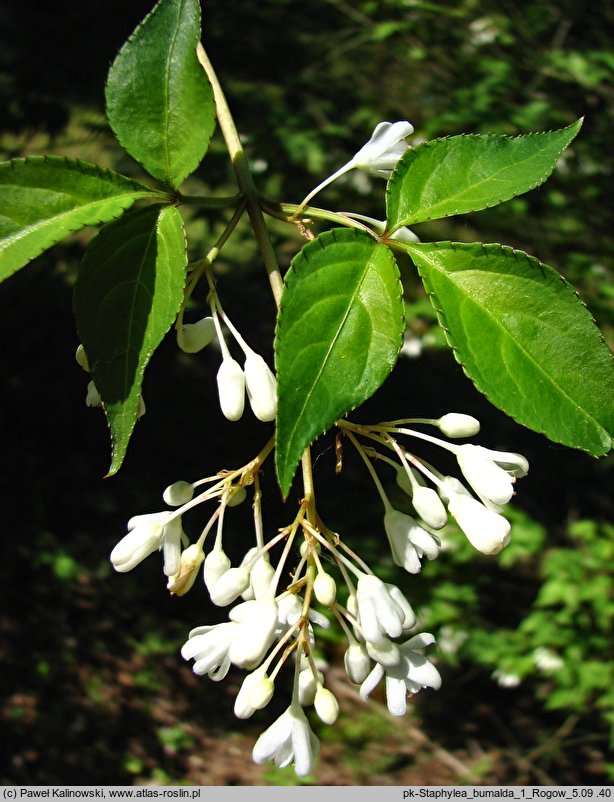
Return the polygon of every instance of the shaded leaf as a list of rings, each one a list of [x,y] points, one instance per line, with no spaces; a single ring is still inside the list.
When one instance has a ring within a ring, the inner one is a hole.
[[[112,439],[112,459],[109,474],[115,473],[121,465],[136,421],[144,370],[155,350],[175,319],[182,299],[187,260],[183,227],[180,214],[174,206],[160,207],[156,206],[134,211],[105,227],[89,246],[80,267],[76,284],[74,302],[78,331],[87,355],[93,379],[102,398]]]
[[[339,418],[371,396],[388,376],[396,361],[402,342],[404,315],[398,269],[392,251],[365,233],[352,230],[332,229],[306,245],[293,261],[287,275],[278,321],[275,344],[279,389],[276,454],[278,480],[283,494],[287,495],[298,463],[305,448]]]
[[[200,36],[200,5],[198,0],[161,0],[137,28],[118,54],[110,70],[106,88],[107,114],[112,128],[123,147],[153,176],[175,188],[197,168],[207,150],[215,123],[215,108],[211,86],[197,58],[196,49]]]
[[[569,284],[552,269],[524,253],[503,246],[441,242],[403,245],[416,265],[457,358],[478,389],[496,405],[521,423],[563,444],[585,450],[596,457],[611,450],[614,430],[614,361],[588,311]]]

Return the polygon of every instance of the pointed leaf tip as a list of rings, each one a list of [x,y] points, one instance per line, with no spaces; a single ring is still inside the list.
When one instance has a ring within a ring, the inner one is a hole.
[[[279,484],[284,497],[288,495],[296,468],[305,449],[338,419],[370,397],[384,381],[394,366],[401,346],[404,327],[404,312],[398,268],[390,249],[363,232],[334,228],[307,244],[295,258],[287,275],[277,326],[275,347],[278,378],[278,398],[276,464]]]

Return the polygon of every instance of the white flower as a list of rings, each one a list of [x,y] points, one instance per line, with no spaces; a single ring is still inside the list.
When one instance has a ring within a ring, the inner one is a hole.
[[[420,559],[425,553],[428,559],[435,559],[439,552],[439,542],[435,537],[424,529],[410,516],[392,508],[385,513],[384,523],[394,562],[409,572],[415,574],[421,570]]]
[[[217,378],[218,392],[221,410],[226,418],[231,421],[236,421],[240,419],[244,411],[245,395],[245,375],[241,367],[237,361],[229,357],[223,359],[222,363],[217,374]]]
[[[363,682],[370,672],[371,665],[371,661],[365,645],[356,642],[350,644],[344,655],[344,665],[349,678],[354,683],[359,684]]]
[[[241,603],[230,610],[229,616],[230,620],[237,622],[239,626],[229,651],[231,662],[239,667],[251,669],[260,663],[274,640],[277,627],[277,605],[273,599],[267,600],[252,600]]]
[[[398,645],[387,638],[383,638],[379,643],[375,644],[367,642],[366,647],[369,657],[378,663],[385,667],[397,665],[400,660],[400,654]]]
[[[249,571],[243,566],[232,568],[228,568],[209,590],[211,601],[217,606],[226,606],[235,600],[249,587],[250,579]]]
[[[229,651],[237,631],[240,625],[235,622],[226,622],[221,624],[198,627],[190,632],[188,641],[182,646],[181,653],[185,660],[196,659],[192,670],[199,675],[207,674],[211,679],[218,681],[224,678],[227,674],[231,664]]]
[[[255,563],[250,570],[250,587],[254,598],[259,600],[262,599],[271,599],[274,595],[274,591],[271,584],[275,574],[275,570],[271,564],[268,553],[264,553]]]
[[[182,480],[180,480],[175,482],[166,488],[163,493],[163,501],[170,506],[180,506],[188,502],[193,498],[194,488],[192,484]]]
[[[215,583],[231,568],[231,561],[222,549],[223,548],[214,548],[207,556],[204,562],[203,572],[205,585],[210,592]]]
[[[186,594],[192,587],[194,583],[201,564],[205,558],[202,546],[195,543],[191,545],[182,552],[181,556],[179,569],[174,575],[170,576],[167,584],[167,588],[171,594],[182,596]]]
[[[268,760],[274,760],[276,765],[283,768],[294,762],[296,774],[300,776],[305,776],[311,772],[314,760],[319,751],[319,741],[312,731],[302,708],[296,704],[291,704],[287,709],[257,740],[252,753],[253,759],[257,764],[261,764]]]
[[[400,658],[399,662],[395,665],[385,667],[378,663],[363,683],[360,689],[360,696],[366,700],[385,674],[386,680],[386,693],[387,705],[390,713],[395,716],[401,716],[405,714],[407,692],[414,694],[423,688],[430,687],[434,689],[439,689],[441,685],[441,676],[435,667],[421,654],[414,650],[424,648],[434,642],[434,637],[429,633],[423,633],[413,637],[405,643],[399,646]]]
[[[329,574],[321,570],[318,574],[314,582],[313,591],[316,598],[323,606],[330,607],[334,604],[336,596],[336,584],[334,578]]]
[[[165,525],[163,531],[162,544],[164,559],[164,565],[163,569],[166,576],[173,576],[179,572],[181,563],[181,541],[183,533],[182,526],[181,517],[177,517]]]
[[[182,325],[180,329],[177,329],[177,342],[179,347],[186,353],[195,353],[201,350],[211,343],[216,335],[215,325],[212,317],[208,316],[203,318],[195,323]]]
[[[414,130],[413,126],[406,120],[393,123],[387,122],[380,122],[374,130],[370,139],[355,155],[350,162],[351,166],[380,177],[389,178],[397,163],[409,147],[406,138],[412,134]]]
[[[510,539],[510,524],[504,517],[493,511],[488,509],[473,497],[458,493],[450,494],[449,508],[450,514],[454,517],[461,529],[475,548],[485,554],[495,554],[499,552],[506,546]]]
[[[477,419],[469,415],[461,413],[447,413],[438,420],[436,424],[442,433],[451,438],[466,437],[470,437],[480,432],[480,424]]]
[[[386,122],[379,123],[374,130],[368,142],[344,165],[322,182],[307,195],[300,205],[297,213],[319,192],[326,186],[350,170],[357,169],[388,180],[397,163],[409,147],[405,139],[413,133],[413,127],[408,121],[399,121],[394,123]],[[408,237],[413,241],[412,232]]]
[[[126,572],[131,570],[144,559],[156,550],[164,548],[164,571],[168,577],[178,573],[180,567],[182,528],[180,516],[168,522],[170,512],[164,511],[134,516],[129,520],[127,526],[128,532],[117,544],[111,552],[110,559],[115,569],[120,572]]]
[[[277,411],[277,380],[267,364],[263,358],[250,349],[247,353],[244,365],[245,382],[249,401],[255,416],[263,422],[274,421]]]
[[[234,710],[235,715],[241,719],[247,719],[257,710],[266,706],[273,696],[274,690],[274,683],[266,674],[264,669],[260,668],[247,675],[244,679],[235,701]]]
[[[377,644],[387,635],[392,638],[400,636],[413,616],[410,605],[395,586],[385,584],[378,578],[372,575],[362,574],[358,580],[356,598],[359,624],[366,641]]]
[[[528,462],[522,455],[506,452],[497,452],[483,447],[470,444],[464,444],[456,449],[456,454],[459,465],[465,477],[476,492],[485,502],[490,502],[495,505],[505,504],[510,500],[514,492],[513,486],[517,477],[525,476],[528,471]]]
[[[325,723],[331,725],[337,720],[339,713],[339,705],[337,699],[331,691],[319,685],[315,694],[314,705],[316,712],[320,719]]]
[[[307,666],[299,671],[298,686],[298,701],[301,706],[305,707],[313,704],[315,699],[318,687],[322,684],[324,678],[322,672],[316,669],[316,674],[307,662]]]
[[[435,529],[440,529],[447,523],[448,519],[447,513],[444,506],[436,492],[433,488],[417,486],[413,488],[412,503],[417,514],[427,525]]]
[[[144,523],[129,529],[128,533],[120,540],[111,552],[110,559],[116,571],[121,572],[127,572],[131,570],[143,560],[161,547],[165,527],[157,520]]]

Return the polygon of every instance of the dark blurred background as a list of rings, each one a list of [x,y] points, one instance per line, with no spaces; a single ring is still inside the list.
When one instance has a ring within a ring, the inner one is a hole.
[[[251,765],[251,743],[273,717],[271,708],[245,724],[232,717],[233,695],[242,679],[238,673],[219,686],[193,676],[177,652],[191,627],[221,619],[199,582],[185,599],[168,598],[156,555],[126,577],[112,573],[107,557],[132,514],[160,509],[162,488],[179,478],[193,479],[245,463],[267,439],[269,430],[249,417],[231,425],[219,415],[214,376],[220,359],[213,349],[188,358],[168,336],[147,369],[144,387],[147,413],[138,424],[123,468],[115,478],[104,479],[110,453],[103,414],[84,405],[87,378],[72,358],[78,342],[71,310],[71,290],[80,257],[94,230],[85,230],[44,254],[0,288],[0,356],[4,386],[0,406],[3,559],[0,564],[1,782],[31,784],[292,784],[292,771]],[[385,548],[381,507],[359,462],[346,448],[344,473],[336,478],[333,442],[328,436],[315,445],[317,490],[324,519],[402,586],[420,611],[420,625],[436,634],[444,689],[420,694],[413,712],[400,722],[387,717],[381,698],[361,706],[338,670],[344,644],[332,634],[324,643],[329,685],[339,696],[344,713],[334,729],[314,723],[324,744],[312,782],[320,784],[589,784],[611,782],[614,717],[612,458],[594,460],[517,426],[478,395],[442,343],[430,308],[408,264],[403,264],[413,358],[402,357],[392,376],[356,417],[366,421],[460,410],[481,418],[484,445],[524,452],[532,464],[514,499],[512,543],[498,559],[477,557],[461,542],[415,578],[396,573]],[[203,10],[204,42],[226,91],[263,193],[293,203],[356,152],[379,120],[409,119],[416,127],[415,141],[464,132],[520,133],[561,127],[584,115],[584,128],[545,186],[494,209],[416,228],[421,238],[496,241],[526,250],[556,268],[575,285],[611,344],[614,340],[612,128],[614,120],[614,9],[610,3],[546,2],[461,2],[299,0],[209,0]],[[73,155],[142,178],[140,168],[117,146],[104,118],[104,77],[117,50],[151,6],[150,2],[22,2],[0,4],[0,158],[46,153]],[[243,335],[270,360],[274,310],[248,227],[240,227],[218,261],[222,301]],[[353,179],[329,187],[318,202],[382,218],[384,184]],[[233,193],[235,184],[218,133],[205,160],[186,186],[186,192]],[[206,217],[186,212],[193,255],[202,253],[223,228],[224,215]],[[269,533],[293,517],[296,496],[281,507],[270,468],[264,473]],[[273,222],[272,231],[284,268],[302,243],[292,230]],[[227,540],[245,538],[250,512],[247,504],[228,515]],[[272,708],[283,709],[286,697],[281,680]],[[190,312],[204,313],[202,294]]]

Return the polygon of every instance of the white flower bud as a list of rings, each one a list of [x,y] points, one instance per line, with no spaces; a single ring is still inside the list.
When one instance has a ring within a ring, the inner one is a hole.
[[[370,672],[371,662],[365,645],[358,643],[352,643],[345,652],[344,657],[344,663],[346,671],[350,680],[356,684],[361,684],[366,678]]]
[[[461,413],[448,413],[441,417],[436,424],[442,433],[451,438],[470,437],[480,432],[480,424],[477,419],[469,415]]]
[[[459,447],[457,454],[458,463],[466,479],[478,495],[497,505],[505,504],[510,500],[514,492],[514,479],[511,475],[488,456],[488,450],[474,445],[466,444]]]
[[[439,495],[446,504],[448,503],[453,494],[457,494],[466,495],[472,498],[471,494],[463,484],[456,477],[450,476],[444,476],[441,484],[438,489]]]
[[[250,584],[253,590],[254,597],[258,600],[272,598],[274,594],[272,592],[271,583],[275,574],[275,570],[269,560],[268,554],[265,554],[257,560],[250,572]]]
[[[373,575],[361,574],[357,584],[357,597],[359,621],[365,640],[375,644],[380,642],[385,636],[396,637],[402,634],[406,617],[406,613],[392,596],[391,590],[394,586],[384,584],[380,579]],[[406,600],[404,606],[410,607]]]
[[[488,509],[474,498],[461,494],[452,494],[449,504],[449,511],[474,548],[486,554],[496,554],[510,541],[510,523],[502,516],[495,512]]]
[[[294,625],[300,618],[302,611],[302,599],[298,595],[293,593],[282,597],[278,603],[278,622],[283,627],[289,627]]]
[[[183,533],[181,519],[179,516],[164,526],[162,543],[163,547],[164,563],[164,572],[166,576],[173,576],[179,572],[181,563],[181,538]]]
[[[189,502],[193,498],[194,492],[194,488],[192,484],[182,480],[179,480],[167,487],[163,493],[163,500],[167,505],[177,507]]]
[[[317,576],[314,582],[313,589],[316,598],[324,607],[330,607],[334,604],[336,596],[336,584],[334,578],[329,574],[322,571]]]
[[[215,583],[230,569],[231,565],[230,560],[221,548],[214,548],[205,559],[204,564],[204,581],[207,588],[210,592]]]
[[[339,713],[339,705],[336,698],[332,692],[321,685],[316,690],[314,702],[314,706],[317,714],[322,721],[326,724],[332,725],[337,720]]]
[[[229,357],[223,360],[217,374],[217,381],[220,406],[223,413],[226,418],[231,421],[236,421],[240,419],[244,411],[245,395],[245,375],[240,365],[233,359]]]
[[[263,669],[258,669],[245,677],[235,701],[234,710],[235,715],[241,719],[249,718],[257,709],[261,709],[265,707],[273,696],[274,690],[274,684]]]
[[[177,330],[177,342],[179,347],[186,353],[195,353],[201,350],[211,343],[216,335],[215,325],[212,317],[205,317],[193,324],[184,324],[181,328]]]
[[[440,529],[448,522],[448,516],[446,510],[435,489],[419,486],[413,489],[412,503],[417,514],[428,525],[435,529]]]
[[[317,687],[323,683],[323,674],[318,670],[315,677],[311,667],[300,670],[298,684],[298,694],[299,704],[304,707],[314,704]]]
[[[80,343],[76,350],[75,357],[76,362],[83,370],[89,373],[90,369],[88,359],[84,347]]]
[[[236,567],[228,570],[217,580],[209,591],[212,602],[218,606],[225,606],[236,600],[249,585],[249,571],[244,567]]]
[[[200,567],[205,557],[202,547],[196,544],[192,544],[182,552],[179,571],[174,575],[170,577],[167,584],[167,588],[171,594],[183,596],[192,588]]]
[[[350,163],[352,166],[377,176],[388,178],[399,160],[404,154],[409,146],[405,139],[413,133],[414,127],[406,120],[393,123],[387,122],[380,122],[374,130],[368,142],[355,154]]]
[[[131,529],[117,544],[111,552],[110,559],[116,571],[121,572],[126,572],[131,570],[144,559],[152,553],[160,548],[164,531],[164,527],[158,522],[152,522],[142,524]]]
[[[267,364],[261,356],[250,350],[247,354],[244,366],[246,388],[250,404],[255,416],[263,422],[274,421],[277,411],[277,380]]]
[[[98,407],[102,405],[102,400],[100,395],[93,381],[90,381],[87,386],[86,403],[87,407]]]

